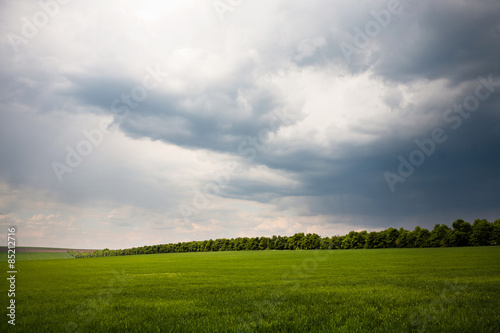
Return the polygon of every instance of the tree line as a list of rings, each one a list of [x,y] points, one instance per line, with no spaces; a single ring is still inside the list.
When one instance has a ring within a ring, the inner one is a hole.
[[[241,237],[228,239],[224,238],[212,240],[182,242],[114,250],[107,249],[87,252],[68,251],[69,254],[76,258],[114,256],[165,253],[228,251],[259,250],[299,250],[322,249],[326,250],[341,249],[406,248],[441,247],[482,246],[500,245],[500,219],[490,223],[485,219],[476,219],[472,224],[461,219],[457,219],[452,224],[451,228],[445,224],[436,224],[432,231],[418,226],[412,231],[406,230],[404,228],[396,229],[392,227],[382,231],[352,231],[342,236],[322,237],[314,233],[297,233],[292,236],[252,237]]]

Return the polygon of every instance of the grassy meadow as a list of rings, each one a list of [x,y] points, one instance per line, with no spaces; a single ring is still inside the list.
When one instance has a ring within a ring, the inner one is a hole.
[[[2,332],[215,332],[500,332],[500,247],[468,247],[464,248],[441,248],[301,251],[255,251],[161,254],[64,260],[25,260],[19,255],[16,289],[16,327],[9,326],[4,313],[0,328]],[[1,285],[5,310],[8,286],[5,277]]]

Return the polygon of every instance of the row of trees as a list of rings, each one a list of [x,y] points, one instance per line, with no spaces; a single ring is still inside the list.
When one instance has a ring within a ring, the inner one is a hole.
[[[183,242],[116,250],[107,249],[90,252],[81,252],[68,251],[68,253],[77,258],[129,255],[163,253],[226,251],[259,250],[297,250],[320,249],[346,249],[399,248],[477,246],[500,245],[500,219],[490,223],[485,219],[476,219],[473,224],[459,219],[452,223],[452,229],[444,224],[436,224],[432,231],[418,226],[412,231],[392,228],[377,232],[353,231],[344,236],[322,237],[316,234],[297,233],[293,236],[253,237],[236,238],[228,239],[224,238],[213,240]]]

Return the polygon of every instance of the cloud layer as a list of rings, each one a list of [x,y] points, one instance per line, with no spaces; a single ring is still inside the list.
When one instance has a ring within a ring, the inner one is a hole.
[[[2,3],[0,55],[3,65],[0,71],[0,223],[5,226],[18,225],[20,245],[103,248],[117,248],[209,238],[315,232],[327,236],[354,230],[420,226],[430,228],[436,223],[451,223],[454,219],[499,218],[498,193],[500,186],[500,66],[500,4],[496,1],[354,1],[299,1],[243,2],[171,1],[162,5],[154,1],[70,2],[37,2]]]

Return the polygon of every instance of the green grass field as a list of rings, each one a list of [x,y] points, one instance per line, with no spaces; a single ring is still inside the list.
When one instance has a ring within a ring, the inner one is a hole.
[[[259,251],[167,254],[63,260],[19,261],[16,285],[16,327],[9,326],[4,313],[0,331],[40,332],[312,332],[500,332],[500,247],[456,248],[307,251]],[[2,279],[1,290],[8,290],[6,279]],[[6,292],[2,291],[5,300],[3,308],[7,307]]]

